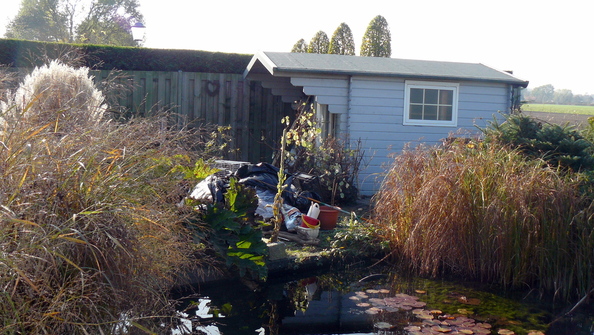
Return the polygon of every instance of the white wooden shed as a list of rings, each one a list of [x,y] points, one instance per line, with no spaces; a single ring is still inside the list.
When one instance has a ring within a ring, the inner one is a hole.
[[[475,125],[482,126],[500,112],[509,112],[519,101],[520,89],[527,87],[528,82],[517,78],[508,72],[500,71],[482,64],[351,56],[324,54],[261,52],[253,56],[244,74],[247,79],[260,81],[263,87],[271,89],[273,94],[281,96],[284,102],[294,102],[306,96],[314,96],[318,114],[326,133],[356,141],[361,140],[366,157],[364,168],[359,176],[359,187],[362,195],[371,195],[379,189],[382,174],[386,171],[386,165],[392,161],[391,155],[400,152],[407,142],[413,145],[421,142],[435,144],[455,133],[477,134],[478,130]]]

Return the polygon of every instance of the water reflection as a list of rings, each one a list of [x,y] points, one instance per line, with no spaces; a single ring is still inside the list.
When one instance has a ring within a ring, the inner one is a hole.
[[[188,299],[182,308],[187,317],[184,324],[188,330],[179,330],[178,334],[198,334],[203,333],[216,335],[263,334],[404,334],[440,334],[447,333],[470,334],[543,334],[546,329],[546,334],[594,334],[591,306],[570,318],[561,319],[550,328],[546,327],[564,309],[554,304],[544,303],[530,294],[515,298],[510,294],[495,291],[491,288],[484,289],[443,281],[433,281],[415,278],[403,278],[386,270],[349,269],[331,274],[311,274],[303,277],[297,276],[259,286],[255,290],[239,282],[223,282],[198,288],[202,297],[196,300]]]

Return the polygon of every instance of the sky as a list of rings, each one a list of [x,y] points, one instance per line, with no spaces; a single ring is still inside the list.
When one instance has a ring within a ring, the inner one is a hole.
[[[392,58],[480,63],[502,70],[512,70],[516,77],[530,82],[529,89],[550,83],[557,89],[570,89],[575,94],[594,94],[594,27],[591,23],[594,15],[594,0],[482,0],[416,0],[398,1],[376,0],[355,1],[335,0],[303,0],[297,1],[275,0],[138,0],[146,27],[144,47],[153,48],[200,50],[248,54],[253,54],[259,51],[289,52],[294,44],[302,37],[307,43],[320,29],[330,37],[341,23],[346,23],[352,31],[357,54],[360,48],[363,35],[370,21],[377,15],[382,15],[388,23],[392,39]],[[18,12],[21,0],[0,0],[0,36],[4,35],[6,25]]]

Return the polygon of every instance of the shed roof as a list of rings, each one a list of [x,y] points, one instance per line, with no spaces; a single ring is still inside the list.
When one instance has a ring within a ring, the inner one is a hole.
[[[292,76],[300,74],[353,75],[403,77],[415,79],[450,80],[458,80],[500,82],[526,87],[529,83],[510,74],[479,63],[468,63],[404,59],[375,57],[367,57],[325,54],[276,52],[260,52],[253,56],[245,72],[246,77],[249,73],[264,73],[264,69],[274,76]]]

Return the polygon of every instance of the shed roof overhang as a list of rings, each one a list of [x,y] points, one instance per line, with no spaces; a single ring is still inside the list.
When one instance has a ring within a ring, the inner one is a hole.
[[[507,72],[498,70],[480,63],[463,63],[400,59],[392,58],[350,56],[325,54],[261,52],[253,56],[244,73],[244,78],[261,81],[263,86],[273,89],[273,94],[283,95],[283,101],[292,101],[303,94],[302,87],[296,87],[291,84],[291,77],[346,78],[354,76],[381,77],[391,77],[417,80],[483,82],[508,84],[514,87],[527,87],[529,82],[520,79]]]

